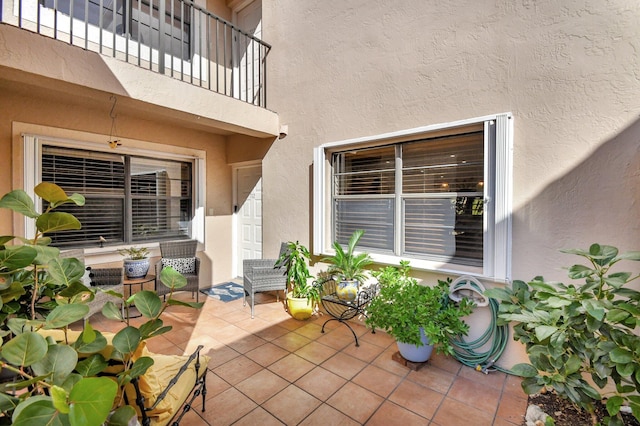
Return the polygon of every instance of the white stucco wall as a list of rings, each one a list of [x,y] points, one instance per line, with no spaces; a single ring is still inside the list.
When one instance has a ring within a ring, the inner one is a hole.
[[[561,248],[585,247],[594,242],[615,245],[624,250],[640,249],[638,209],[640,201],[640,73],[640,9],[636,1],[530,1],[492,0],[448,2],[430,0],[389,2],[384,0],[303,2],[296,0],[264,1],[263,36],[275,47],[269,58],[270,107],[279,113],[281,123],[289,125],[289,136],[273,144],[264,161],[264,205],[265,253],[283,239],[311,243],[311,172],[313,147],[323,143],[510,111],[515,123],[513,185],[513,278],[527,280],[538,274],[551,279],[566,279],[562,268],[575,260],[557,252]],[[518,348],[511,346],[507,359],[523,355]]]

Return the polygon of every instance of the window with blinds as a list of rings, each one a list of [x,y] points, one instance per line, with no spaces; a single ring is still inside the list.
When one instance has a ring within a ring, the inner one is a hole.
[[[189,238],[194,209],[193,204],[192,162],[161,160],[143,157],[43,145],[42,150],[41,180],[58,184],[68,193],[81,193],[87,201],[83,207],[64,205],[56,210],[70,212],[80,220],[83,229],[49,234],[56,247],[72,247],[95,246],[101,237],[105,238],[108,244],[129,244],[166,239]]]
[[[345,245],[355,229],[364,229],[365,233],[358,247],[374,253],[388,253],[415,258],[423,258],[482,267],[483,258],[484,182],[484,135],[482,131],[410,141],[387,146],[337,152],[332,154],[333,188],[332,192],[334,239]]]

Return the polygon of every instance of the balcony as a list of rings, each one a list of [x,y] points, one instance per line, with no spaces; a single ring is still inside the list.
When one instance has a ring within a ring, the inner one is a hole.
[[[35,85],[45,90],[53,88],[80,95],[87,89],[119,95],[132,107],[184,121],[200,128],[213,129],[223,134],[239,133],[256,137],[269,137],[278,134],[278,120],[275,114],[267,110],[267,57],[271,46],[223,19],[189,1],[181,0],[0,0],[2,23],[46,37],[45,39],[0,24],[0,36],[7,51],[0,61],[3,79]]]

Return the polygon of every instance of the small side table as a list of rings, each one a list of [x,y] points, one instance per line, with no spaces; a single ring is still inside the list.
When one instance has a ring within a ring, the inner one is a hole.
[[[123,282],[125,289],[125,297],[129,298],[128,297],[135,293],[133,287],[134,286],[140,286],[138,291],[144,290],[144,285],[151,282],[155,284],[155,275],[149,274],[144,277],[140,278],[125,278]],[[135,308],[135,304],[131,304],[127,310],[127,318],[137,318],[143,316],[137,309],[135,310],[139,312],[133,316],[128,309]]]

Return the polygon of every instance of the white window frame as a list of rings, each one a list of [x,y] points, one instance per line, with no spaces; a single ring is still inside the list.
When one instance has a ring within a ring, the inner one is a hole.
[[[133,147],[119,146],[118,153],[142,156],[157,156],[158,158],[171,159],[179,161],[193,161],[194,216],[192,220],[191,233],[189,237],[196,240],[203,246],[205,239],[205,209],[206,161],[204,152],[191,149],[173,149],[174,152],[160,151],[159,146],[155,149],[144,147]],[[52,145],[69,148],[81,149],[99,152],[113,152],[101,146],[107,144],[34,134],[22,133],[24,166],[23,173],[24,190],[31,198],[35,199],[34,188],[41,180],[42,145]],[[24,234],[26,238],[33,238],[35,234],[35,227],[34,220],[30,218],[25,218],[24,227]],[[152,243],[136,244],[142,246],[157,247],[158,243]],[[116,251],[119,247],[110,247],[110,251]]]
[[[444,263],[423,259],[371,253],[375,262],[383,264],[399,265],[400,260],[410,260],[411,268],[450,274],[467,274],[500,282],[511,282],[512,209],[513,117],[511,113],[507,112],[463,120],[438,124],[372,136],[326,143],[314,148],[313,195],[313,253],[318,256],[331,255],[333,219],[331,205],[331,154],[357,147],[367,147],[431,137],[445,133],[453,133],[466,127],[484,126],[485,176],[486,194],[496,194],[493,198],[485,197],[483,264],[479,267],[450,263]],[[495,132],[488,131],[491,126],[495,126]]]

